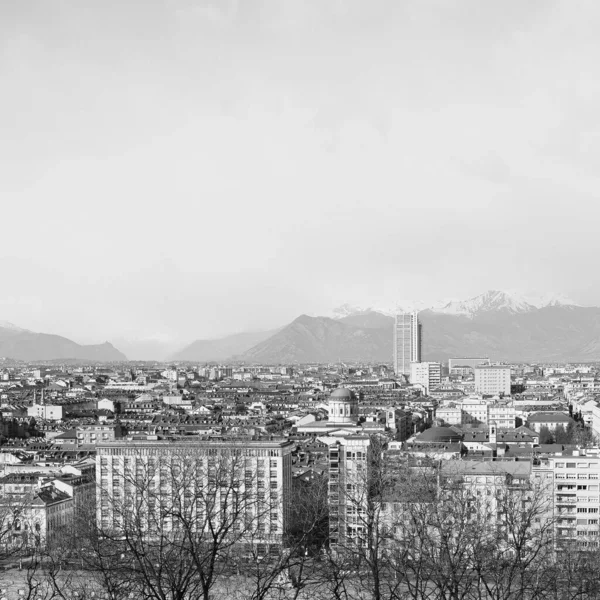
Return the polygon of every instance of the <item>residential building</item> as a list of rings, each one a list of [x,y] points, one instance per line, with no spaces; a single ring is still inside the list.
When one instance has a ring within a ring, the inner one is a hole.
[[[550,486],[554,508],[554,521],[555,541],[557,546],[575,543],[583,550],[598,550],[600,539],[599,519],[600,501],[599,491],[600,479],[600,459],[597,449],[573,451],[571,455],[563,452],[561,456],[552,456],[536,461],[533,468],[534,478],[538,481],[546,481]]]
[[[249,439],[245,438],[222,438],[218,440],[190,440],[184,438],[174,441],[125,440],[98,444],[96,461],[97,507],[98,524],[103,529],[118,530],[123,527],[124,512],[135,505],[129,501],[139,493],[148,494],[140,519],[155,523],[158,518],[157,507],[166,502],[175,502],[177,495],[198,503],[197,512],[205,519],[195,518],[194,528],[201,529],[218,526],[230,518],[232,531],[242,529],[239,540],[266,545],[280,544],[283,535],[289,526],[292,478],[291,459],[292,442]],[[159,526],[168,530],[174,525],[161,521]],[[236,493],[237,505],[232,505],[233,489]],[[149,482],[155,482],[154,486],[142,487]],[[214,507],[220,507],[220,511],[214,513]],[[208,500],[213,508],[205,505]],[[253,527],[251,537],[248,530]]]
[[[476,393],[484,395],[510,395],[511,391],[511,370],[509,366],[500,366],[495,365],[491,366],[478,366],[474,368],[475,378],[475,389]]]
[[[435,415],[437,419],[441,420],[444,424],[449,426],[462,424],[463,412],[460,406],[454,406],[452,407],[440,407],[436,409]]]
[[[542,427],[547,427],[549,431],[555,431],[558,426],[562,426],[566,429],[569,424],[573,422],[573,419],[568,414],[561,412],[553,412],[538,412],[530,415],[527,420],[527,427],[539,433]]]
[[[39,419],[57,421],[62,420],[63,416],[63,407],[59,405],[39,404],[34,404],[27,408],[27,415],[34,418]]]
[[[103,424],[96,424],[94,425],[83,425],[76,428],[77,443],[80,445],[85,444],[89,444],[94,445],[100,443],[114,441],[122,436],[122,429],[120,424],[109,425]]]
[[[370,438],[365,436],[351,436],[340,438],[333,444],[329,446],[329,488],[328,492],[329,512],[330,544],[334,547],[346,547],[354,544],[363,546],[367,544],[368,530],[366,526],[366,520],[368,505],[368,473],[370,442]]]
[[[405,313],[396,315],[395,320],[393,342],[394,354],[393,358],[394,362],[394,371],[397,376],[403,375],[408,377],[411,373],[411,363],[421,361],[421,325],[419,321],[417,312]]]
[[[441,384],[441,364],[436,362],[414,362],[410,364],[410,383],[413,385],[419,385],[423,387],[425,394],[429,394],[429,391]]]

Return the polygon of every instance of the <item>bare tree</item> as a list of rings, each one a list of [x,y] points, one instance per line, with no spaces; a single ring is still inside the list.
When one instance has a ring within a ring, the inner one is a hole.
[[[94,540],[93,553],[97,568],[107,574],[107,585],[112,586],[114,594],[134,594],[138,598],[169,600],[208,600],[215,585],[224,576],[231,577],[241,561],[265,569],[260,574],[261,582],[267,579],[267,571],[283,542],[283,525],[279,508],[281,499],[280,490],[270,488],[261,463],[248,459],[242,444],[231,445],[216,452],[211,447],[174,449],[145,458],[133,457],[114,478],[118,477],[117,485],[100,490],[100,507],[109,518],[101,517]]]

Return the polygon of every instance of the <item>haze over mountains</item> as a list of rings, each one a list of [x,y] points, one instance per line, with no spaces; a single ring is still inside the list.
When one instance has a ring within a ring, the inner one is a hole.
[[[578,306],[553,297],[541,301],[536,305],[501,291],[490,291],[465,301],[456,301],[419,311],[423,327],[423,360],[445,361],[452,356],[482,355],[497,360],[520,361],[589,361],[600,360],[600,308]],[[390,362],[392,354],[392,334],[394,318],[390,315],[371,309],[353,310],[347,305],[338,311],[339,318],[301,316],[285,327],[248,349],[242,349],[230,358],[256,363],[361,361]],[[203,344],[203,357],[210,354],[210,348]]]
[[[443,303],[418,311],[423,325],[423,360],[444,361],[453,356],[483,355],[495,360],[518,361],[600,361],[600,308],[578,306],[565,299],[550,297],[533,301],[498,291],[490,291],[468,300]],[[246,332],[211,340],[197,340],[178,350],[170,343],[154,340],[139,344],[124,344],[130,359],[204,362],[233,360],[254,363],[293,363],[346,361],[359,362],[390,362],[392,355],[392,335],[394,319],[389,311],[365,309],[345,305],[334,311],[338,318],[302,315],[282,328],[260,332]],[[126,356],[112,344],[80,345],[62,336],[32,332],[6,322],[0,322],[0,356],[27,361],[61,359],[75,359],[95,361],[127,361]]]
[[[5,322],[0,322],[0,357],[3,357],[32,362],[37,360],[41,361],[63,359],[74,359],[105,362],[115,362],[127,360],[127,357],[108,342],[92,345],[80,345],[67,338],[57,335],[33,332],[19,327],[11,323]]]

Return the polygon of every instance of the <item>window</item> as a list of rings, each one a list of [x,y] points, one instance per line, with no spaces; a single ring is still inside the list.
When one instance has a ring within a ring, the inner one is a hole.
[[[567,462],[566,464],[566,468],[576,468],[576,463],[572,462]]]

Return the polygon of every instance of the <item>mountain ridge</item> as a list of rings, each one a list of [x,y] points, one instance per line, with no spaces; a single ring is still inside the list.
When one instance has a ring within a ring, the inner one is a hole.
[[[12,359],[29,362],[50,360],[71,359],[79,359],[102,362],[116,362],[127,361],[127,357],[109,342],[105,342],[101,344],[81,345],[65,337],[58,335],[32,332],[10,324],[11,328],[0,325],[0,356]]]

